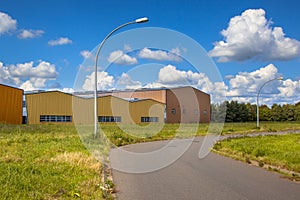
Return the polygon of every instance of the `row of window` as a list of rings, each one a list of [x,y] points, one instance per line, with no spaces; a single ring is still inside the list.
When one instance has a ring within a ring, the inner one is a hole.
[[[65,116],[47,115],[40,115],[40,122],[72,122],[72,116]],[[99,116],[98,118],[98,122],[121,122],[122,120],[121,116]],[[159,122],[159,118],[157,117],[141,117],[141,122]]]
[[[123,119],[119,116],[99,116],[98,118],[98,122],[121,122],[122,120]],[[157,117],[141,117],[141,122],[159,122],[159,118]]]
[[[141,122],[159,122],[159,118],[157,117],[141,117]]]
[[[72,116],[64,116],[48,115],[40,115],[40,122],[72,122]]]
[[[99,116],[98,118],[98,122],[121,122],[121,117],[119,116]]]

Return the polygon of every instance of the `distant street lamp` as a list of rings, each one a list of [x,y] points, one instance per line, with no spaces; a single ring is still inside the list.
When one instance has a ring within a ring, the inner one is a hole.
[[[95,73],[94,78],[95,83],[94,84],[94,137],[98,136],[97,135],[98,129],[98,113],[97,96],[97,71],[98,57],[102,47],[107,40],[113,33],[122,28],[128,25],[138,23],[143,23],[148,21],[148,19],[147,17],[143,17],[143,18],[136,19],[135,21],[128,22],[121,25],[116,28],[109,33],[103,40],[100,44],[98,48],[98,49],[95,60],[94,73]]]
[[[260,88],[257,95],[257,105],[256,103],[257,107],[257,128],[259,128],[259,96],[262,89],[266,84],[272,81],[277,80],[283,80],[283,77],[279,77],[277,78],[276,78],[266,81]]]

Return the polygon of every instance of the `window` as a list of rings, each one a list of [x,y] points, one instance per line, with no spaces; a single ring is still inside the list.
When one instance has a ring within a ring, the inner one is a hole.
[[[204,110],[203,113],[205,115],[207,115],[207,110]]]
[[[176,114],[176,109],[174,108],[172,108],[171,112],[173,113],[171,114]]]
[[[159,122],[159,118],[157,117],[141,117],[141,122]]]
[[[121,117],[119,116],[99,116],[98,118],[98,122],[121,122]]]
[[[67,116],[61,115],[55,116],[57,115],[40,115],[40,122],[72,122],[72,116]]]

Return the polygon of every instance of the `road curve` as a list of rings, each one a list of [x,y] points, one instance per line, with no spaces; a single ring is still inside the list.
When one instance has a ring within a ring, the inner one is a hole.
[[[296,183],[280,178],[280,174],[267,171],[258,167],[253,166],[212,153],[203,159],[198,158],[199,149],[203,141],[203,136],[195,139],[189,149],[174,163],[160,170],[152,172],[140,174],[134,174],[122,172],[114,169],[113,163],[112,170],[114,182],[117,190],[117,198],[120,200],[137,200],[183,199],[208,200],[212,199],[225,200],[249,199],[262,200],[280,200],[284,199],[293,200],[300,200],[300,184]],[[152,142],[130,145],[122,147],[128,151],[137,152],[147,152],[165,145],[167,141]],[[113,149],[110,154],[110,160],[118,160],[119,155],[117,151]],[[180,148],[180,143],[175,146],[171,148]]]

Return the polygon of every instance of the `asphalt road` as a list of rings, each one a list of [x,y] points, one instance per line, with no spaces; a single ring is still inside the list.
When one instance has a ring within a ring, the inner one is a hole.
[[[185,199],[190,200],[194,199],[201,200],[211,200],[209,199],[220,200],[252,199],[259,200],[287,200],[300,199],[300,184],[289,181],[280,177],[280,174],[272,172],[218,155],[211,153],[203,159],[198,159],[198,154],[203,138],[196,138],[190,147],[177,161],[165,168],[152,172],[137,174],[121,172],[113,169],[113,176],[117,191],[117,198],[120,200],[145,200]],[[159,148],[165,145],[167,141],[154,142],[130,145],[123,147],[125,150],[135,152],[145,152]],[[112,150],[110,156],[112,168],[114,168],[114,163],[119,160],[122,160],[125,166],[132,160],[125,161],[121,159],[117,150]],[[172,146],[173,150],[180,147],[181,143]]]

